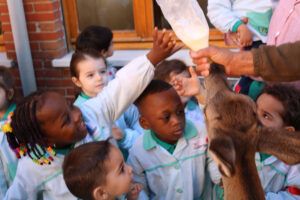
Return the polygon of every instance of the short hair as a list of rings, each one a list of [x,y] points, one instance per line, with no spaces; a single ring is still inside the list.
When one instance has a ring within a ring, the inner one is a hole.
[[[93,49],[99,52],[103,50],[107,51],[110,45],[113,38],[113,34],[111,30],[109,28],[100,26],[96,26],[92,25],[94,26],[89,26],[82,31],[79,35],[76,41],[76,50],[78,50],[82,51],[88,49]]]
[[[262,93],[262,94],[266,94],[270,95],[276,99],[281,102],[284,108],[284,112],[280,113],[285,124],[289,126],[293,126],[296,130],[300,130],[300,91],[294,87],[290,85],[279,84],[275,84],[273,85],[267,85],[264,89]]]
[[[154,79],[162,80],[165,81],[169,81],[170,77],[170,74],[173,72],[177,74],[179,74],[185,71],[189,72],[188,71],[187,65],[182,61],[177,59],[172,59],[174,60],[166,60],[162,62],[156,67],[155,72]]]
[[[6,67],[2,66],[0,66],[0,87],[1,87],[6,91],[13,89],[14,89],[14,81],[15,81],[13,76],[10,71]]]
[[[159,93],[165,91],[166,91],[173,88],[170,84],[164,81],[160,80],[152,80],[148,86],[145,89],[142,93],[136,100],[134,104],[138,107],[139,107],[145,98],[151,94]]]
[[[70,63],[70,71],[71,77],[75,77],[78,78],[79,76],[79,72],[77,68],[79,63],[83,61],[84,60],[88,59],[88,57],[90,57],[96,59],[103,58],[100,53],[93,49],[84,49],[86,50],[79,51],[75,51],[73,55],[72,56]]]
[[[103,141],[93,142],[81,145],[70,151],[68,155],[64,158],[63,167],[63,176],[66,184],[71,193],[77,197],[83,199],[93,199],[93,190],[97,187],[101,185],[105,184],[106,180],[107,171],[106,162],[108,161],[109,153],[113,145],[108,140]]]

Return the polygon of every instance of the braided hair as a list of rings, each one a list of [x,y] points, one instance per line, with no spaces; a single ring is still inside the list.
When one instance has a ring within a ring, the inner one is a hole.
[[[8,142],[10,146],[15,152],[17,157],[19,158],[23,155],[20,155],[20,150],[23,154],[27,153],[30,158],[34,161],[38,161],[40,165],[41,164],[45,163],[39,160],[41,159],[45,161],[45,158],[49,158],[49,155],[45,157],[47,153],[47,144],[40,127],[36,115],[39,105],[39,101],[43,96],[47,92],[43,91],[39,91],[31,94],[23,99],[17,106],[11,119],[11,124],[12,132],[6,134]],[[46,160],[46,163],[50,163]]]

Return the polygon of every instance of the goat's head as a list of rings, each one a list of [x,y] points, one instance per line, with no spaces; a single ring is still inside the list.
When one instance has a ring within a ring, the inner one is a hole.
[[[244,95],[239,95],[232,92],[227,83],[224,71],[221,67],[213,64],[211,67],[210,74],[205,80],[205,85],[207,92],[206,101],[207,103],[205,109],[206,122],[210,144],[209,149],[212,155],[218,163],[221,173],[226,176],[230,177],[235,172],[235,164],[245,153],[251,149],[251,152],[255,153],[255,149],[252,147],[256,137],[255,133],[258,122],[256,116],[256,107],[254,102],[248,97]]]

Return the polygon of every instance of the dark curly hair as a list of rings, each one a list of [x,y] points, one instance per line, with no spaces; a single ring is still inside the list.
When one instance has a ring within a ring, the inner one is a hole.
[[[262,93],[262,94],[266,94],[270,95],[275,98],[282,103],[282,104],[284,108],[284,113],[281,113],[282,118],[285,124],[291,126],[293,126],[296,130],[300,130],[300,91],[294,87],[290,85],[279,84],[275,84],[273,85],[267,85],[264,89]]]

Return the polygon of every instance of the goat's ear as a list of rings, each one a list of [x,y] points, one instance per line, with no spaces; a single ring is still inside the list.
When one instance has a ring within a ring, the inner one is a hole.
[[[275,129],[263,127],[259,129],[258,130],[259,138],[257,142],[257,151],[264,153],[270,154],[275,156],[279,159],[288,164],[296,164],[300,163],[300,132],[298,131],[294,131],[294,132],[284,129]]]
[[[223,137],[218,137],[211,140],[210,143],[209,148],[211,155],[213,159],[217,164],[222,175],[226,176],[227,177],[231,177],[234,173],[235,168],[234,167],[235,162],[236,158],[236,153],[235,151],[233,142],[230,137],[222,136]]]

